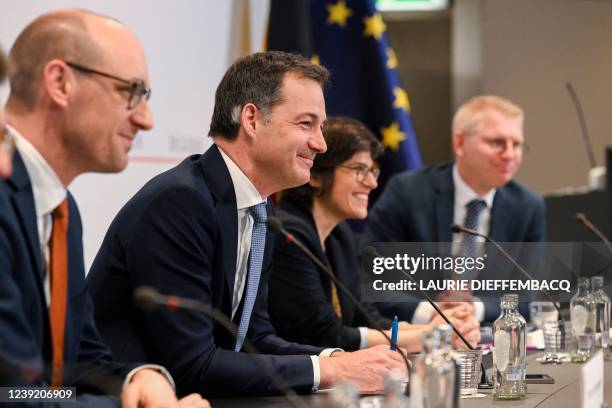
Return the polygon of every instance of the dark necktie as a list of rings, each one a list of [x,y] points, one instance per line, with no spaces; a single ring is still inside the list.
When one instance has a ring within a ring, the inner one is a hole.
[[[467,211],[464,223],[464,227],[477,231],[479,227],[479,220],[482,212],[486,207],[485,201],[481,199],[472,199],[466,206]],[[475,258],[478,253],[478,245],[476,236],[469,234],[463,234],[463,238],[458,255],[465,257],[470,257]]]

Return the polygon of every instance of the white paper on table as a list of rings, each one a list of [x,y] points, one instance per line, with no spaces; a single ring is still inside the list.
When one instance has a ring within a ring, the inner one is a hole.
[[[581,407],[586,408],[601,407],[603,403],[604,389],[604,362],[602,350],[597,350],[589,360],[581,365],[580,372],[580,381]]]

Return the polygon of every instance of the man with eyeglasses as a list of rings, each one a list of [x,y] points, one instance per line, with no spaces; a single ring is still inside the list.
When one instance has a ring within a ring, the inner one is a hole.
[[[453,242],[453,255],[462,255],[474,240],[471,236],[451,233],[450,224],[458,224],[488,235],[500,242],[537,242],[545,240],[545,208],[542,196],[512,179],[521,165],[525,147],[523,131],[524,110],[512,102],[499,96],[487,95],[475,97],[465,102],[458,110],[453,118],[452,141],[455,157],[454,163],[430,166],[422,170],[399,174],[389,181],[370,213],[365,242]],[[457,302],[444,300],[471,299],[471,295],[442,293],[439,298],[441,308],[469,307],[480,321],[493,321],[499,316],[498,299],[480,302]],[[380,303],[379,308],[387,315],[397,314],[415,323],[427,323],[436,313],[426,302]],[[479,237],[475,242],[484,242]]]
[[[85,278],[82,249],[82,228],[77,205],[67,188],[74,178],[85,172],[118,172],[126,166],[128,151],[137,132],[152,128],[152,117],[146,100],[150,94],[146,62],[142,46],[131,32],[116,20],[83,10],[60,10],[40,16],[23,30],[10,51],[11,69],[9,75],[11,90],[6,108],[7,130],[15,144],[12,176],[0,182],[0,341],[0,380],[2,386],[18,387],[29,386],[76,387],[77,397],[70,406],[103,407],[121,405],[125,407],[208,407],[208,403],[196,394],[177,401],[173,381],[162,366],[133,364],[129,366],[112,361],[110,349],[102,342],[94,323],[92,305]],[[52,403],[62,407],[64,402],[56,400]]]

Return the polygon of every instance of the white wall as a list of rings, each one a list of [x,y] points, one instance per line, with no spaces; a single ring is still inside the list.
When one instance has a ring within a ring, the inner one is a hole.
[[[174,2],[162,0],[104,0],[83,0],[76,2],[76,6],[112,16],[123,22],[136,34],[143,44],[148,61],[153,94],[150,102],[154,117],[155,126],[152,131],[140,134],[130,155],[130,164],[124,172],[114,175],[87,174],[77,178],[70,188],[79,203],[84,225],[84,244],[86,267],[91,264],[110,222],[122,205],[152,176],[171,167],[187,155],[204,151],[211,144],[206,136],[214,102],[214,90],[231,61],[230,40],[238,28],[232,22],[234,1],[198,0],[182,0]],[[0,43],[7,52],[20,31],[37,16],[49,10],[75,6],[75,1],[59,0],[19,0],[0,0],[1,19],[0,28]],[[262,44],[264,27],[267,14],[267,0],[250,0],[252,39],[253,44]],[[7,90],[5,85],[0,94],[0,100],[5,101]]]
[[[602,165],[605,145],[612,145],[612,2],[596,0],[457,0],[454,15],[454,34],[460,36],[452,41],[456,47],[453,54],[455,104],[477,93],[494,93],[506,96],[520,104],[526,111],[526,140],[531,147],[517,178],[541,192],[550,192],[566,186],[579,186],[587,183],[588,162],[582,143],[574,107],[565,88],[566,81],[571,80],[581,99],[589,128],[598,165]]]

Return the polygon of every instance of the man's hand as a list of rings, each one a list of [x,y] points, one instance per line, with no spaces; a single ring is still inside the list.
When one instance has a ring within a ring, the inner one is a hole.
[[[454,322],[456,321],[451,320],[458,330],[472,347],[476,347],[479,343],[481,338],[480,333],[480,325],[479,321],[472,316],[469,316],[468,318],[461,321]],[[458,336],[454,335],[453,338],[453,347],[457,349],[462,350],[467,349],[467,347],[463,342]]]
[[[338,353],[331,357],[327,358],[323,357],[319,359],[321,372],[320,388],[328,388],[338,381],[350,381],[357,385],[361,393],[375,393],[383,391],[383,378],[384,374],[397,370],[407,377],[406,366],[404,360],[397,351],[391,351],[388,345],[381,345],[349,353]]]
[[[436,305],[445,312],[453,310],[459,308],[463,309],[467,309],[470,314],[474,313],[473,297],[471,292],[467,291],[444,291],[438,295]]]
[[[157,371],[145,368],[137,372],[124,390],[122,396],[122,408],[176,408],[180,407],[199,408],[206,408],[210,407],[209,403],[201,398],[198,394],[192,394],[178,401],[175,395],[173,388],[165,377]]]
[[[454,316],[449,316],[449,319],[466,340],[472,347],[476,347],[480,341],[480,322],[470,314],[457,312]],[[453,347],[460,350],[464,350],[468,348],[461,339],[453,330],[453,336],[452,343]],[[444,324],[446,323],[441,316],[438,316],[432,320],[430,324],[431,329],[432,329],[439,324]]]

